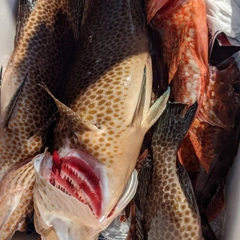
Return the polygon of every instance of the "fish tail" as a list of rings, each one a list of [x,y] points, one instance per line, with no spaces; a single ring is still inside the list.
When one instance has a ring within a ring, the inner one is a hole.
[[[189,109],[187,105],[178,103],[168,103],[168,104],[164,112],[160,117],[155,127],[157,127],[156,128],[153,135],[153,141],[156,140],[160,143],[160,142],[173,143],[170,145],[175,146],[179,146],[182,140],[188,131],[188,130],[191,125],[195,115],[198,105],[196,101]]]

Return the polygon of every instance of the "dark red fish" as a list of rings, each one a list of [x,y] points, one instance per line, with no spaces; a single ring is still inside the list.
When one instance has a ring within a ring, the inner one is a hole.
[[[167,69],[168,73],[168,82],[171,83],[172,89],[171,95],[174,101],[190,105],[197,101],[198,101],[200,108],[201,99],[207,78],[208,54],[208,34],[205,4],[203,0],[181,0],[177,1],[167,0],[146,0],[147,8],[147,19],[151,26],[159,32],[161,42],[158,43],[161,44],[163,57],[163,69]]]
[[[204,234],[206,239],[214,239],[214,234],[210,228],[208,221],[215,219],[225,206],[224,195],[224,188],[228,171],[232,164],[238,148],[240,129],[240,72],[234,58],[231,58],[218,68],[209,66],[210,76],[210,80],[205,93],[203,104],[182,146],[180,151],[181,161],[189,172],[195,191],[196,198],[200,211],[202,217]]]

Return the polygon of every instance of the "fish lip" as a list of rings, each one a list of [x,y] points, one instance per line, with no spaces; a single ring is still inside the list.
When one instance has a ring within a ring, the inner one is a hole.
[[[106,175],[103,166],[95,158],[85,151],[80,149],[72,149],[68,150],[62,150],[53,152],[52,161],[51,175],[48,180],[51,184],[60,190],[71,196],[76,198],[83,203],[89,206],[89,207],[98,220],[101,216],[104,203],[103,202],[106,198],[106,196],[103,196],[105,191],[104,191],[106,184]]]

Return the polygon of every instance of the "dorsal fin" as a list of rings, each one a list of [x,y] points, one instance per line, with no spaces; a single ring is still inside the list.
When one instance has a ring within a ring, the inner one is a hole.
[[[146,96],[146,81],[147,83],[146,74],[146,65],[144,68],[143,74],[142,83],[137,103],[133,116],[131,123],[131,125],[138,125],[145,129],[146,131],[155,123],[166,107],[167,102],[170,94],[170,88],[168,88],[166,92],[162,94],[150,108],[145,116],[143,116],[143,113]]]
[[[23,81],[17,90],[12,97],[5,111],[4,115],[5,115],[2,121],[3,127],[8,127],[9,123],[11,117],[18,100],[24,86],[28,76],[28,72],[27,72]]]

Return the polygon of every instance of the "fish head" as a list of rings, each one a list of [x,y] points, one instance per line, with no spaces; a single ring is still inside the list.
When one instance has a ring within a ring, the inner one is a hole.
[[[77,201],[78,209],[83,209],[79,212],[87,211],[92,216],[84,222],[80,212],[76,218],[80,225],[85,226],[93,225],[98,227],[93,227],[96,232],[104,229],[113,219],[119,215],[133,197],[136,191],[138,181],[135,167],[145,133],[156,121],[165,108],[169,95],[169,89],[145,112],[146,116],[142,117],[141,98],[138,104],[140,108],[135,111],[129,119],[132,120],[110,121],[108,112],[105,118],[106,122],[99,124],[94,124],[90,122],[82,120],[78,114],[55,98],[61,117],[55,132],[55,138],[58,146],[52,155],[48,154],[37,159],[35,171],[36,171],[36,177],[44,181],[46,186],[55,190],[51,190],[53,196],[47,195],[43,198],[59,199],[61,191],[61,201],[68,201],[70,199]],[[44,218],[43,222],[49,222],[48,217],[43,213],[46,209],[39,211],[42,219]],[[37,186],[35,190],[36,194],[45,194],[41,187]],[[43,203],[36,196],[36,205],[39,209]],[[52,205],[46,206],[48,213],[54,211]],[[66,217],[65,212],[61,215],[60,213],[56,218]]]
[[[202,108],[199,113],[199,120],[208,123],[213,126],[217,126],[223,128],[233,128],[235,121],[237,112],[239,111],[240,103],[240,73],[237,65],[234,58],[230,58],[223,64],[217,68],[215,67],[209,67],[210,75],[210,81],[205,94],[204,99],[204,104]]]

